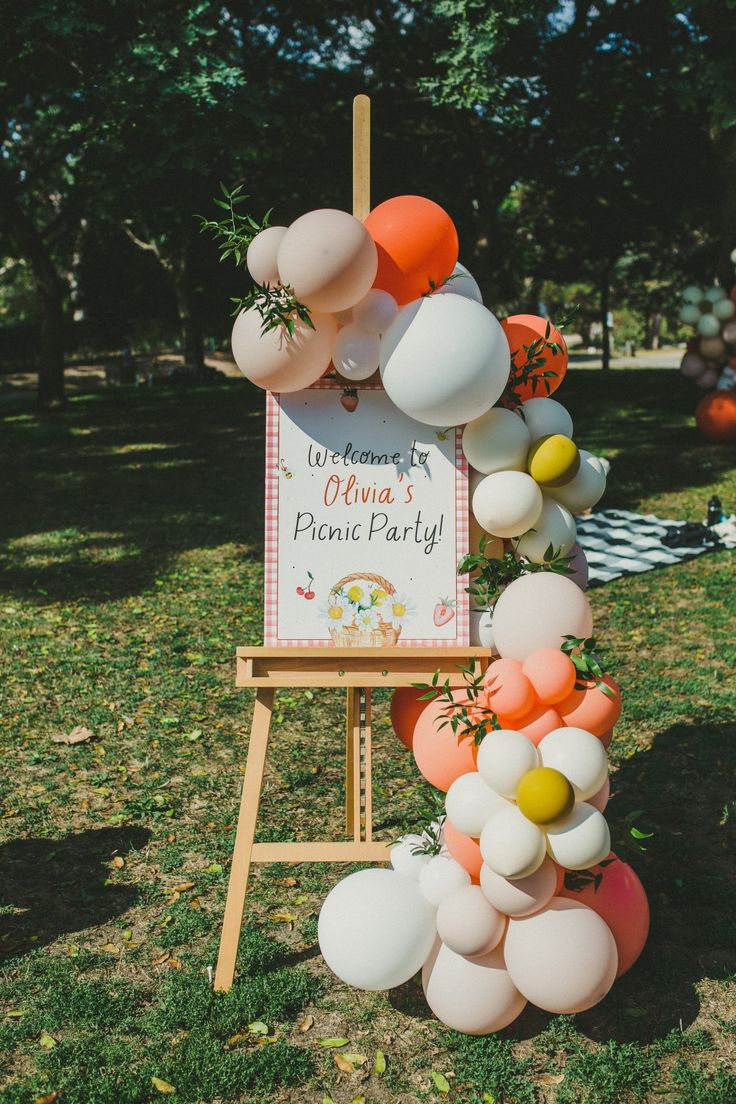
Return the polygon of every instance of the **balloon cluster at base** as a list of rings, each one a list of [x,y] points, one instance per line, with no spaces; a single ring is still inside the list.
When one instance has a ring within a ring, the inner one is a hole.
[[[683,324],[694,327],[695,334],[688,342],[680,367],[682,374],[706,393],[697,405],[695,414],[698,430],[709,440],[720,442],[736,440],[736,285],[728,295],[724,288],[715,285],[706,289],[696,285],[691,285],[683,290],[679,319]],[[731,258],[736,264],[736,249]]]

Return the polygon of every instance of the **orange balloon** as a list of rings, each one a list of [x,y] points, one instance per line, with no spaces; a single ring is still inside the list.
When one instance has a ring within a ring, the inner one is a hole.
[[[573,691],[576,675],[576,670],[572,660],[559,649],[549,648],[541,648],[529,654],[523,662],[522,671],[531,684],[539,701],[545,704],[555,704],[567,697]]]
[[[445,793],[454,781],[463,774],[476,770],[477,747],[471,737],[453,733],[449,723],[441,728],[437,727],[450,716],[445,702],[433,701],[422,711],[415,726],[412,750],[419,770],[427,781]],[[462,702],[466,700],[462,695],[453,694],[453,699]]]
[[[736,440],[736,392],[723,390],[710,392],[698,403],[695,413],[696,424],[701,434],[709,440],[715,442],[728,442]]]
[[[523,732],[537,746],[544,736],[558,728],[563,727],[563,722],[558,712],[553,707],[538,703],[524,716],[515,720],[498,718],[502,727]]]
[[[531,315],[515,315],[501,322],[509,344],[512,357],[510,381],[522,402],[531,398],[549,396],[559,387],[567,371],[568,355],[566,344],[560,332],[545,319]],[[542,362],[527,375],[525,380],[514,385],[515,373],[527,361],[528,355],[526,349],[541,339],[561,345],[563,352],[555,352],[551,349],[540,347],[539,351],[534,353],[534,360]],[[548,324],[550,328],[549,335],[545,338]],[[545,378],[547,371],[554,374]]]
[[[620,716],[622,706],[620,689],[614,679],[609,675],[604,675],[603,681],[613,693],[613,698],[592,684],[583,690],[575,690],[563,701],[558,704],[557,709],[566,726],[582,728],[595,735],[601,737],[611,729]]]
[[[483,860],[480,849],[479,840],[463,834],[446,818],[444,822],[444,841],[452,857],[475,879],[479,879]]]
[[[420,715],[429,703],[425,700],[418,700],[427,692],[413,687],[400,687],[395,690],[391,701],[390,712],[391,722],[395,733],[408,750],[412,750],[414,730]]]
[[[529,679],[523,674],[521,663],[515,660],[502,658],[490,663],[484,678],[489,707],[497,714],[511,719],[525,715],[532,709],[535,703],[535,694]]]
[[[612,740],[614,733],[613,727],[606,732],[599,736],[599,738],[604,748],[608,748]]]
[[[612,862],[605,866],[596,866],[592,868],[593,875],[602,875],[597,890],[593,881],[585,884],[580,890],[562,889],[558,895],[566,898],[579,901],[593,909],[605,922],[611,930],[618,950],[618,964],[617,977],[622,975],[635,963],[642,951],[648,935],[650,914],[647,896],[640,880],[632,868],[611,852],[608,857]]]
[[[457,232],[451,218],[439,205],[424,197],[410,195],[391,198],[372,210],[363,224],[375,241],[378,252],[378,270],[373,286],[389,292],[402,305],[429,293],[433,285],[439,288],[452,272],[457,262],[459,246]]]

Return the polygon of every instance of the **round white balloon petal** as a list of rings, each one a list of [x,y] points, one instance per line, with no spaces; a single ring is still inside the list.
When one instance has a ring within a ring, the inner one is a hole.
[[[479,285],[467,268],[458,261],[453,270],[452,278],[439,289],[436,294],[454,294],[463,296],[482,304],[483,300]]]
[[[480,848],[485,863],[496,873],[511,879],[527,877],[539,868],[545,857],[545,837],[541,830],[524,816],[516,806],[511,807],[494,815],[485,826],[480,838]]]
[[[353,309],[353,320],[366,331],[379,335],[385,333],[395,319],[398,313],[398,304],[392,295],[384,290],[376,289],[371,289],[367,294]]]
[[[471,884],[471,878],[467,871],[457,862],[449,856],[440,855],[432,857],[428,863],[422,868],[419,880],[419,888],[425,900],[433,906],[438,906],[443,898],[448,894],[464,886]]]
[[[606,751],[599,739],[584,729],[576,727],[563,727],[552,731],[541,740],[538,746],[538,752],[542,766],[552,768],[561,772],[573,786],[577,801],[585,801],[598,792],[603,785],[608,774],[608,759]]]
[[[611,851],[610,831],[602,813],[588,803],[582,802],[576,804],[568,818],[558,824],[547,828],[547,849],[552,858],[561,866],[569,870],[578,870],[587,869],[602,861]]]
[[[423,987],[427,1003],[437,1018],[452,1029],[471,1035],[483,1035],[502,1030],[520,1014],[526,1003],[511,981],[505,966],[502,948],[497,946],[487,955],[477,958],[470,958],[457,954],[438,940],[422,972]]]
[[[525,471],[530,444],[530,437],[525,423],[515,413],[502,408],[494,407],[479,418],[467,424],[463,432],[462,447],[469,464],[477,470],[486,474],[508,470]]]
[[[514,549],[518,556],[534,563],[544,563],[551,547],[554,556],[565,556],[575,544],[577,534],[575,522],[571,514],[564,506],[553,499],[543,495],[543,503],[540,515],[533,527],[515,542]]]
[[[578,513],[595,505],[603,495],[606,485],[606,474],[598,458],[580,448],[580,466],[577,473],[569,483],[559,487],[546,487],[545,492],[573,513]]]
[[[380,350],[380,340],[377,334],[369,332],[354,322],[343,327],[337,334],[332,355],[332,360],[338,372],[345,378],[351,381],[360,381],[370,378],[378,369]]]
[[[488,786],[483,778],[476,770],[461,776],[454,781],[447,792],[445,802],[446,813],[450,821],[458,831],[474,838],[479,838],[483,828],[491,816],[507,806],[507,802],[493,789]]]
[[[555,894],[557,887],[557,869],[554,863],[548,856],[535,872],[524,878],[511,880],[496,873],[485,863],[481,866],[480,883],[482,891],[490,903],[503,914],[517,918],[530,915],[544,907]]]
[[[445,896],[440,903],[436,918],[438,934],[444,943],[458,955],[476,956],[488,953],[501,941],[506,925],[506,918],[487,900],[479,886],[472,885],[461,888]]]
[[[519,536],[535,525],[541,513],[543,502],[542,493],[537,483],[527,473],[516,471],[499,471],[485,477],[478,485],[472,497],[472,508],[475,519],[485,532],[506,538]]]
[[[487,733],[480,745],[477,756],[477,766],[479,774],[487,785],[503,798],[514,799],[519,782],[525,773],[539,765],[537,749],[524,733],[512,730],[497,730]]]
[[[391,865],[396,872],[400,874],[418,881],[422,868],[429,861],[431,856],[426,853],[416,853],[424,844],[423,836],[416,834],[408,834],[400,839],[391,849],[389,857]]]
[[[573,424],[571,416],[565,407],[559,401],[546,397],[529,399],[521,404],[520,415],[528,428],[531,444],[543,436],[558,434],[571,438],[573,434]]]

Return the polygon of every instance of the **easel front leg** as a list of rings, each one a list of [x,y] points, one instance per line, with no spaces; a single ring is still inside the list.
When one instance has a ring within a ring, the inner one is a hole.
[[[256,697],[236,834],[214,986],[215,990],[229,991],[233,981],[254,839],[263,779],[275,690],[258,688]]]
[[[346,832],[357,841],[361,839],[361,771],[360,726],[360,692],[358,688],[350,687],[347,691],[346,756],[345,791],[346,811]]]

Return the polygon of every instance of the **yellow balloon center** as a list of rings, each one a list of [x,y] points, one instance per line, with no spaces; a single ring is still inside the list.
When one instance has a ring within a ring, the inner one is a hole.
[[[519,809],[527,819],[538,825],[547,825],[559,820],[568,815],[572,810],[575,798],[573,789],[569,781],[560,771],[545,766],[529,770],[521,779],[516,790],[516,800]]]
[[[532,446],[528,455],[527,465],[529,474],[540,484],[554,487],[566,484],[577,474],[580,464],[579,450],[571,439],[561,434],[543,436]]]

